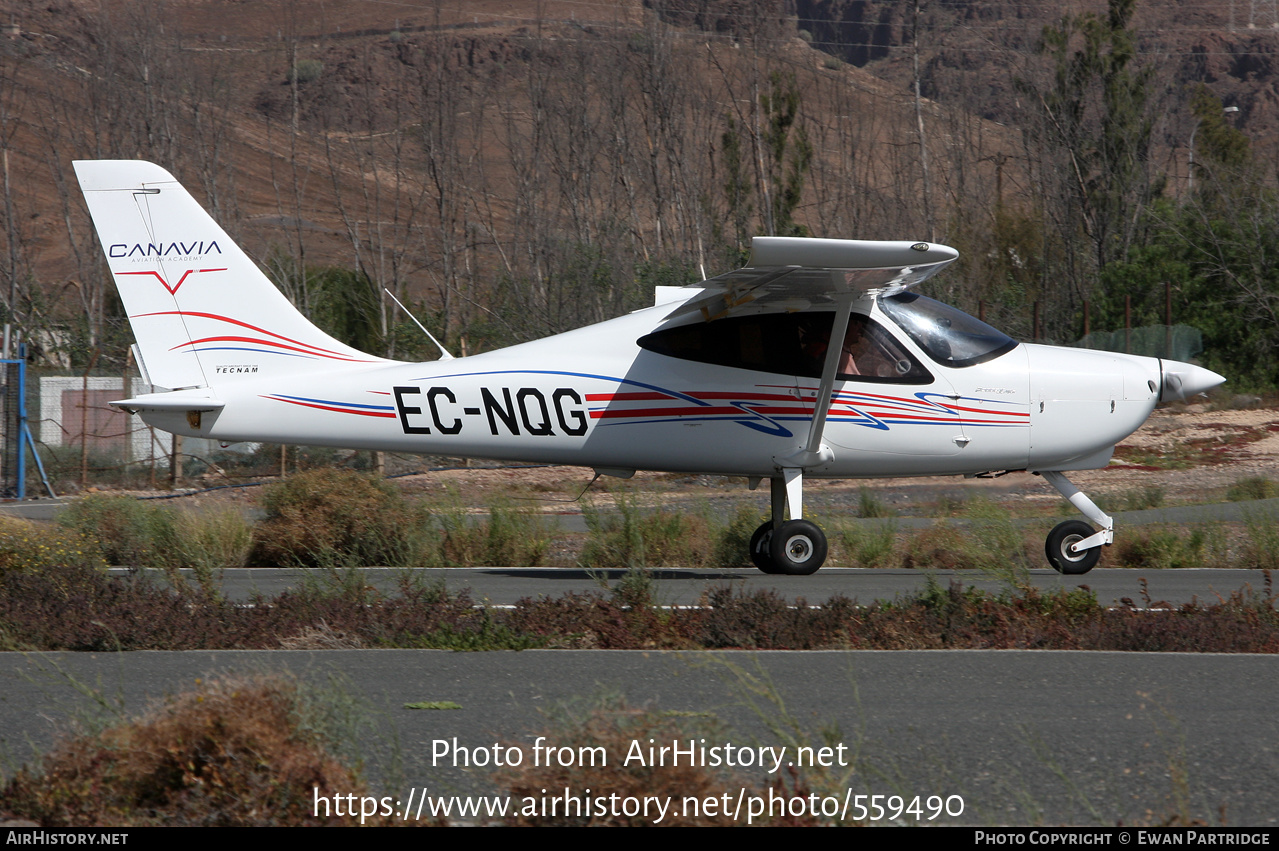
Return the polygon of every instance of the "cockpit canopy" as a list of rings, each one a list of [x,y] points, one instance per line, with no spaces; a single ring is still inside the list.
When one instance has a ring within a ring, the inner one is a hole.
[[[835,313],[828,311],[767,312],[675,325],[644,336],[637,343],[646,350],[681,359],[742,369],[820,379]],[[884,311],[932,359],[945,367],[962,368],[997,357],[1016,346],[1016,342],[984,323],[942,303],[910,292],[879,300]],[[886,328],[867,314],[853,313],[843,342],[837,376],[842,380],[897,384],[931,384],[933,374]]]
[[[989,325],[953,307],[914,292],[907,292],[880,299],[879,306],[932,359],[942,365],[954,368],[962,368],[986,362],[1002,355],[1016,347],[1016,341]]]

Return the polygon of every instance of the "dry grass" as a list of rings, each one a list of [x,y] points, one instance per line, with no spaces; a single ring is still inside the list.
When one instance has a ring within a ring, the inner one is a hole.
[[[95,733],[66,739],[45,757],[40,769],[22,768],[0,794],[6,811],[46,827],[96,826],[294,826],[316,824],[357,825],[360,818],[312,818],[313,795],[366,794],[360,777],[331,754],[322,709],[298,682],[287,677],[232,677],[200,684],[195,691],[169,699],[139,719]]]
[[[267,487],[259,500],[268,516],[255,529],[252,562],[258,565],[328,567],[373,565],[392,566],[413,566],[422,564],[427,557],[425,548],[430,519],[422,509],[407,502],[396,487],[382,480],[355,472],[333,469],[320,469],[299,474]]]
[[[557,647],[613,649],[684,648],[819,649],[831,648],[892,649],[1016,648],[1279,653],[1279,617],[1267,571],[1264,593],[1240,592],[1209,606],[1193,602],[1179,607],[1145,604],[1106,608],[1087,590],[1040,592],[1007,574],[999,594],[931,583],[914,597],[860,605],[838,594],[817,606],[793,605],[774,591],[745,592],[725,586],[709,591],[704,606],[690,609],[662,609],[646,570],[633,569],[609,591],[523,599],[510,609],[477,608],[469,596],[405,582],[397,595],[384,595],[358,581],[359,573],[334,572],[334,581],[259,599],[253,607],[236,606],[220,598],[177,594],[140,578],[125,582],[89,568],[55,567],[0,577],[0,644],[13,648],[50,650],[223,649],[354,646],[482,650]]]

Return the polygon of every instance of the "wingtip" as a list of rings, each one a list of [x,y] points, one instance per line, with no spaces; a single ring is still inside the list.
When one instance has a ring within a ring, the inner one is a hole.
[[[881,241],[758,236],[752,239],[751,267],[793,266],[852,270],[864,269],[900,268],[945,265],[960,256],[956,249],[942,244],[917,241]]]

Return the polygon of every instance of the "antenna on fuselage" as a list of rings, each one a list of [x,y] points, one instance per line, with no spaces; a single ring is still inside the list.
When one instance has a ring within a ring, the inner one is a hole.
[[[437,347],[440,351],[441,355],[440,360],[455,359],[430,332],[425,327],[400,301],[389,289],[383,288],[387,294],[409,317]]]

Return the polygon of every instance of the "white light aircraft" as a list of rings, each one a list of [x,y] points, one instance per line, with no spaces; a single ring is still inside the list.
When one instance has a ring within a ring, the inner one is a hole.
[[[362,353],[332,338],[308,321],[166,170],[142,161],[79,161],[74,167],[132,326],[145,379],[159,392],[111,403],[170,433],[234,442],[257,441],[590,466],[602,474],[628,476],[638,469],[742,476],[771,483],[771,519],[756,531],[750,545],[751,561],[767,573],[810,574],[822,565],[828,549],[823,531],[802,516],[804,478],[984,476],[1027,470],[1041,475],[1099,529],[1077,519],[1061,523],[1047,536],[1046,557],[1060,573],[1084,574],[1113,539],[1113,520],[1068,481],[1066,472],[1106,467],[1116,443],[1137,430],[1159,402],[1185,399],[1224,382],[1221,376],[1192,364],[1114,353],[1020,343],[969,315],[911,290],[959,256],[953,248],[926,243],[756,237],[750,266],[683,288],[659,288],[656,306],[585,328],[487,353],[424,363],[397,362]]]

